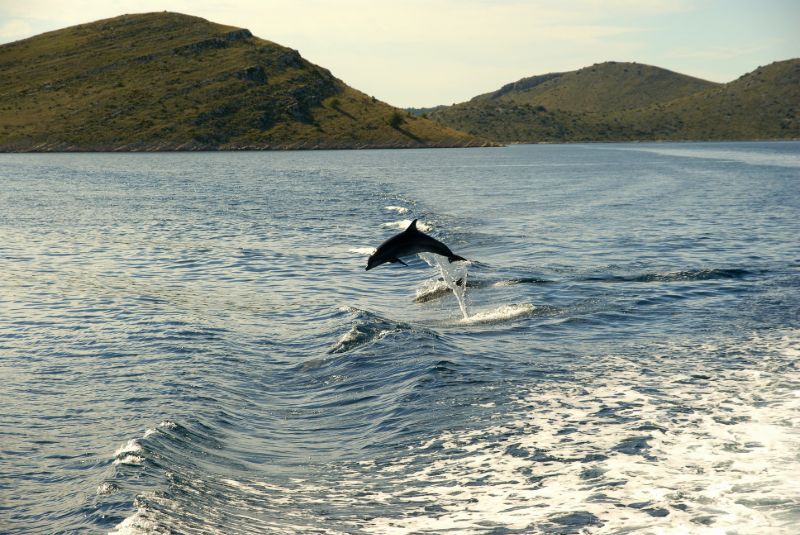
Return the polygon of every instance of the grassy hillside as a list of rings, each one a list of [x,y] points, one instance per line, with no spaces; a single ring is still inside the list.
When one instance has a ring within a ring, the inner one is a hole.
[[[427,115],[444,124],[476,135],[507,142],[525,142],[738,139],[784,139],[800,137],[798,109],[800,105],[800,60],[790,60],[769,65],[728,84],[716,84],[653,67],[638,64],[609,62],[567,73],[554,73],[524,79],[464,103],[435,109]]]
[[[680,120],[683,124],[681,130],[694,139],[783,139],[800,138],[800,58],[773,63],[747,74],[734,81],[714,89],[669,102],[659,109],[645,110],[640,117],[650,129],[654,128],[653,120]]]
[[[508,103],[542,105],[548,108],[578,112],[608,112],[641,107],[689,95],[719,85],[713,83],[652,66],[634,63],[606,62],[570,72],[550,74],[523,79],[492,93],[475,97],[476,101],[500,101]]]
[[[0,46],[0,150],[165,150],[465,146],[486,143],[440,124],[405,113],[347,86],[326,70],[303,59],[297,51],[252,36],[248,30],[215,24],[200,18],[165,12],[123,16],[72,27]]]

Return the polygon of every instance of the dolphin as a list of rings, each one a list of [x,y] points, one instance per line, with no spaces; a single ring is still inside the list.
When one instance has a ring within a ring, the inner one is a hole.
[[[408,265],[399,258],[425,252],[432,253],[447,257],[450,262],[467,260],[463,257],[456,255],[443,243],[423,233],[416,228],[417,218],[404,231],[384,241],[368,259],[366,271],[388,262]]]

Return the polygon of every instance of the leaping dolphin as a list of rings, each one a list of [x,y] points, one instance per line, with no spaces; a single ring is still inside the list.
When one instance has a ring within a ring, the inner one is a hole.
[[[399,258],[420,253],[427,252],[447,257],[450,262],[467,260],[463,257],[456,255],[443,243],[423,233],[416,228],[417,219],[415,219],[406,230],[384,241],[369,258],[365,269],[369,270],[387,262],[408,265]]]

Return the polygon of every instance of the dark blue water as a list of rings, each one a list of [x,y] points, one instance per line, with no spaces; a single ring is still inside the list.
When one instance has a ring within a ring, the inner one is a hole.
[[[792,533],[800,520],[800,370],[800,143],[752,143],[519,146],[497,149],[256,153],[0,155],[0,533],[722,533]],[[414,219],[472,263],[466,269],[466,319],[437,268],[417,259],[364,272],[369,250]]]

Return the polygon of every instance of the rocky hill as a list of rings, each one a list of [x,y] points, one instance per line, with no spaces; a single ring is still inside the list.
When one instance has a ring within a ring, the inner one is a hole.
[[[436,108],[426,114],[445,125],[477,135],[505,142],[554,142],[587,141],[785,139],[800,138],[800,60],[794,59],[762,67],[728,84],[716,84],[655,67],[633,63],[609,62],[566,73],[554,73],[526,78],[460,104]]]
[[[0,151],[190,150],[474,146],[488,143],[425,118],[415,117],[349,87],[326,70],[305,60],[297,51],[253,36],[247,29],[218,25],[197,17],[165,12],[121,16],[59,30],[0,46]]]

